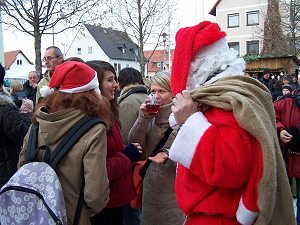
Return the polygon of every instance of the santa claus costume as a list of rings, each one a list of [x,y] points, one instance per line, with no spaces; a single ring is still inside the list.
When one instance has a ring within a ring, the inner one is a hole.
[[[176,35],[176,46],[173,59],[171,81],[173,94],[181,93],[185,89],[189,91],[199,110],[191,115],[181,126],[177,136],[170,149],[170,158],[178,163],[175,188],[178,204],[187,216],[187,225],[236,225],[240,224],[249,225],[253,224],[258,225],[295,225],[295,219],[291,195],[283,161],[278,142],[275,125],[275,117],[271,96],[266,87],[256,80],[250,77],[242,76],[245,62],[233,49],[229,49],[225,38],[226,34],[220,30],[219,26],[215,23],[205,21],[193,27],[181,28]],[[170,123],[173,127],[177,127],[175,118],[171,116]]]

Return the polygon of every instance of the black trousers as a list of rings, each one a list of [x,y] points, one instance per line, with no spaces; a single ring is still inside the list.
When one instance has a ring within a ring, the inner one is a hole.
[[[99,213],[94,215],[90,219],[92,225],[122,225],[123,215],[123,207],[119,207],[117,208],[106,208]]]

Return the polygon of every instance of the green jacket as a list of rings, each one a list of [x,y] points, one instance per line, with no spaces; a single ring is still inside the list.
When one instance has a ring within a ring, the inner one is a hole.
[[[107,151],[106,132],[106,127],[102,124],[96,124],[82,136],[72,148],[64,157],[57,167],[56,172],[62,186],[66,205],[68,225],[73,224],[74,215],[83,179],[85,180],[84,195],[85,204],[82,210],[79,225],[90,225],[89,217],[93,214],[101,211],[106,205],[109,199],[109,182],[107,177],[106,164]],[[79,109],[69,108],[52,113],[48,113],[39,109],[37,113],[37,122],[39,123],[38,146],[46,144],[52,152],[61,140],[64,135],[75,123],[81,119],[84,115]],[[23,147],[20,154],[18,168],[24,164],[29,135],[29,131],[24,139]]]
[[[36,105],[41,97],[40,90],[43,86],[48,86],[50,81],[51,75],[50,77],[50,72],[48,71],[46,71],[43,77],[39,82],[37,87],[36,98]]]
[[[140,90],[144,88],[145,93],[147,91],[146,87],[143,85],[135,84],[137,85],[131,85],[124,87],[121,91],[119,99],[118,97],[119,111],[119,117],[121,124],[121,132],[122,140],[123,144],[127,145],[128,143],[127,138],[128,140],[128,135],[130,130],[137,118],[139,114],[139,110],[141,105],[144,101],[147,95],[147,94],[140,91],[140,92],[133,93],[129,95],[126,98],[126,95],[130,92],[128,91],[136,90]]]

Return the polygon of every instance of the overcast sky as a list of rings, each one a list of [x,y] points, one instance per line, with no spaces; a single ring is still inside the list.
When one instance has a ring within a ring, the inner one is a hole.
[[[196,25],[199,22],[203,20],[209,20],[214,21],[214,17],[207,14],[213,6],[216,0],[178,0],[178,10],[176,18],[178,22],[178,26],[181,27]],[[34,54],[33,37],[29,35],[24,34],[20,32],[14,32],[11,30],[3,30],[4,52],[16,50],[22,50],[27,57],[34,63]],[[70,45],[76,33],[72,33],[66,34],[62,35],[55,35],[55,45],[59,47],[64,53],[67,49],[67,46]],[[52,39],[52,35],[42,35],[42,45],[41,49],[42,55],[45,50],[48,46],[52,45],[53,41]]]

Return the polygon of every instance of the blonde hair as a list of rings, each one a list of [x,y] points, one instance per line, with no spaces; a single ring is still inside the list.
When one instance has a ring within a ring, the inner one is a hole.
[[[159,86],[164,88],[165,89],[170,92],[173,92],[171,91],[170,78],[170,73],[168,72],[161,71],[159,72],[158,72],[152,77],[150,82],[151,84],[155,84]]]
[[[13,91],[22,91],[23,90],[23,86],[19,81],[15,80],[11,82],[11,89],[13,89]]]

